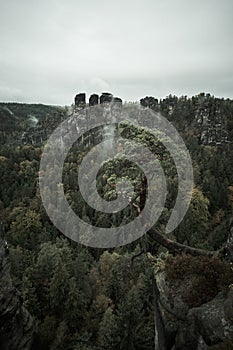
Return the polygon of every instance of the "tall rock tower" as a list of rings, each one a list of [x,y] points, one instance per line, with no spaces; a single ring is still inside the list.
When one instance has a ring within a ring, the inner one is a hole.
[[[76,95],[75,98],[75,106],[78,107],[84,108],[86,105],[86,94],[84,93],[80,93]]]

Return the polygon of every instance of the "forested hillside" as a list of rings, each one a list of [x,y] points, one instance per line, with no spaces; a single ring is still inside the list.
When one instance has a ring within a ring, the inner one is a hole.
[[[41,200],[39,188],[39,170],[41,156],[46,140],[58,124],[74,112],[74,107],[59,107],[10,103],[0,103],[0,207],[1,231],[11,262],[11,275],[14,285],[21,292],[23,306],[29,311],[37,324],[41,349],[62,350],[105,350],[201,349],[201,341],[209,349],[230,349],[233,333],[233,307],[226,307],[232,303],[233,223],[233,101],[202,93],[191,98],[170,95],[161,101],[151,96],[140,99],[141,106],[160,113],[174,125],[182,137],[191,155],[194,173],[194,186],[191,203],[184,220],[167,238],[175,242],[212,253],[198,256],[186,255],[182,251],[178,254],[162,246],[153,234],[147,234],[128,245],[110,249],[91,248],[77,243],[65,237],[52,223],[46,213]],[[84,221],[100,227],[110,227],[123,225],[136,217],[144,206],[146,184],[142,173],[135,165],[125,161],[119,146],[119,155],[113,160],[106,162],[98,174],[97,183],[99,193],[108,201],[116,199],[116,180],[119,175],[131,179],[137,195],[132,206],[126,208],[119,214],[99,214],[84,202],[78,187],[77,178],[78,170],[82,160],[91,147],[78,140],[73,146],[67,156],[63,171],[63,184],[67,200],[72,208]],[[117,131],[120,136],[136,141],[149,148],[162,164],[167,180],[168,193],[164,210],[155,228],[161,235],[165,235],[165,227],[174,205],[178,187],[177,175],[172,158],[163,145],[145,128],[133,126],[126,121],[119,124]],[[208,307],[214,311],[207,322],[204,316]],[[94,133],[101,133],[101,128]]]

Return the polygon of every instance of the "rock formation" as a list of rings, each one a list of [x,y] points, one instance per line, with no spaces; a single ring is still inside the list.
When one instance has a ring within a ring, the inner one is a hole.
[[[32,317],[23,305],[23,301],[21,295],[13,285],[10,274],[10,264],[7,245],[3,237],[2,226],[0,226],[0,348],[3,350],[33,350],[40,349],[39,343],[39,339],[36,326]]]
[[[198,97],[195,119],[197,128],[199,132],[199,142],[204,145],[208,145],[221,146],[229,142],[228,138],[228,134],[226,130],[226,122],[224,119],[224,113],[221,109],[220,103],[213,104],[211,100],[210,94],[200,94]]]
[[[191,307],[184,301],[183,296],[188,287],[188,280],[181,283],[171,284],[167,277],[165,271],[159,271],[155,277],[155,282],[158,289],[159,300],[158,303],[163,325],[162,336],[165,334],[166,344],[166,349],[175,350],[206,350],[213,346],[219,346],[224,342],[233,342],[233,290],[230,286],[228,294],[220,292],[211,300],[197,307]],[[159,348],[163,349],[163,346]]]
[[[99,101],[99,96],[96,94],[92,94],[89,99],[89,106],[93,106],[98,105]]]
[[[113,98],[113,95],[110,93],[105,93],[107,92],[103,93],[102,94],[100,97],[100,104],[107,103],[111,103]]]
[[[122,99],[118,97],[114,97],[113,99],[113,103],[116,104],[122,105]]]
[[[99,104],[100,103],[101,105],[107,103],[112,103],[115,105],[122,106],[122,99],[118,97],[113,97],[113,95],[111,93],[103,92],[99,98],[99,95],[97,94],[92,94],[89,98],[89,106],[94,106]],[[86,106],[86,94],[84,93],[78,93],[75,97],[75,106],[78,107],[82,107],[82,108]]]
[[[86,94],[84,93],[80,93],[76,95],[75,98],[75,106],[78,107],[85,107],[86,103]]]

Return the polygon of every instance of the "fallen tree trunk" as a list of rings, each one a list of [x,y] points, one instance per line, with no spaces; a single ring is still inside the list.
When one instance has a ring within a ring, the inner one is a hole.
[[[211,251],[195,248],[176,242],[169,239],[154,228],[152,228],[147,232],[150,237],[159,244],[167,248],[170,253],[179,254],[189,254],[193,256],[214,256],[219,255],[219,251]]]

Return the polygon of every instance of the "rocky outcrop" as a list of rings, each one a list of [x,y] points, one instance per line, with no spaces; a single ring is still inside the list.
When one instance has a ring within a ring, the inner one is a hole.
[[[75,105],[76,107],[80,107],[84,108],[86,104],[86,94],[84,93],[80,93],[76,95],[75,98]]]
[[[110,93],[108,93],[104,92],[100,97],[100,104],[107,103],[111,103],[113,98],[113,95]]]
[[[89,106],[93,106],[98,105],[99,101],[99,96],[96,94],[92,94],[89,99]]]
[[[10,275],[10,263],[6,243],[2,237],[0,237],[0,348],[6,350],[30,350],[39,349],[39,339],[36,326],[32,317],[23,305],[22,297],[13,284]]]
[[[161,271],[154,276],[159,293],[159,306],[164,327],[164,331],[166,342],[166,349],[171,350],[202,350],[211,349],[212,346],[220,345],[225,341],[233,342],[233,289],[229,288],[228,293],[220,292],[211,300],[197,307],[190,308],[183,298],[184,291],[190,288],[188,280],[178,283],[171,284],[168,280],[165,271]]]
[[[109,104],[111,103],[120,107],[122,106],[122,99],[118,97],[114,97],[111,93],[103,92],[99,98],[99,95],[97,94],[92,94],[89,98],[89,106],[95,106],[99,104],[100,103],[101,105],[105,104]],[[86,105],[86,94],[84,93],[80,93],[75,96],[75,106],[77,107],[84,108]]]
[[[196,125],[199,135],[199,142],[204,145],[221,146],[225,145],[229,143],[227,130],[226,127],[226,121],[224,117],[224,113],[221,109],[221,105],[219,99],[214,99],[208,94],[202,93],[196,97],[196,113],[195,117]]]
[[[220,293],[213,300],[196,308],[190,309],[185,320],[187,320],[183,327],[178,330],[176,338],[176,347],[173,349],[186,349],[187,347],[192,350],[208,349],[209,346],[220,344],[226,339],[233,339],[232,307],[233,301],[233,296],[231,292],[229,292],[227,297]],[[223,306],[229,303],[232,306],[228,309]]]
[[[122,105],[122,99],[118,97],[114,97],[113,100],[113,104],[117,104]]]

